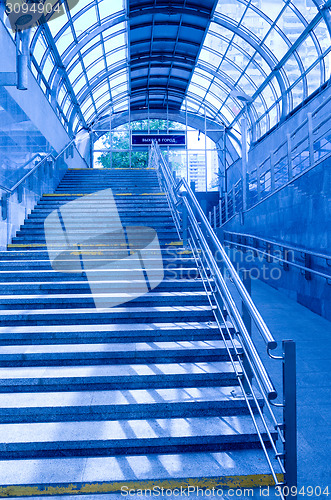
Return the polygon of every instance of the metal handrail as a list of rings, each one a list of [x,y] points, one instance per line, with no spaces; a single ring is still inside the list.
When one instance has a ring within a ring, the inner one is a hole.
[[[258,330],[266,344],[268,351],[276,349],[278,343],[272,335],[239,277],[226,252],[220,243],[195,196],[185,179],[181,179],[177,184],[163,156],[159,154],[163,178],[166,185],[166,192],[171,192],[171,198],[178,203],[181,197],[188,212],[190,223],[200,232],[202,225],[205,230],[207,237],[214,247],[220,254],[224,264],[244,304],[251,316]],[[212,271],[218,283],[222,289],[226,301],[249,352],[253,363],[260,377],[267,392],[269,399],[275,399],[277,394],[252,341],[230,293],[226,285],[220,269],[212,255],[210,245],[204,245],[204,250],[208,256],[213,267]],[[179,192],[182,186],[185,192]],[[197,220],[196,215],[197,213],[200,223]]]
[[[182,183],[189,196],[189,198],[199,216],[200,219],[209,237],[220,254],[233,282],[237,289],[244,304],[250,313],[260,333],[268,348],[272,350],[277,347],[277,343],[268,328],[256,307],[245,287],[242,282],[225,250],[219,241],[206,216],[196,198],[193,192],[187,184],[186,180],[182,179],[176,188],[178,189]]]
[[[20,185],[42,165],[48,160],[51,159],[55,161],[70,147],[74,144],[75,140],[73,138],[55,157],[53,153],[51,153],[47,154],[43,159],[27,172],[12,188],[8,188],[4,186],[0,185],[0,189],[5,191],[9,194],[13,194]],[[38,155],[36,155],[36,156],[24,165],[24,167],[33,162]],[[42,155],[40,154],[39,154],[40,157]]]
[[[314,274],[318,276],[327,280],[331,280],[331,275],[326,274],[307,267],[303,266],[282,258],[273,255],[267,252],[254,247],[229,240],[223,240],[230,245],[235,246],[239,246],[243,248],[257,252],[266,257],[269,257],[275,260],[296,268],[308,273]]]
[[[282,247],[284,249],[293,251],[301,253],[308,254],[314,257],[323,259],[331,261],[331,255],[322,254],[308,250],[299,247],[291,246],[285,243],[277,241],[265,239],[258,236],[252,234],[240,233],[228,231],[224,231],[225,234],[228,234],[247,238],[251,238],[257,240],[276,246]],[[241,244],[236,242],[236,244],[241,245]]]
[[[208,257],[209,262],[212,266],[213,277],[219,287],[222,291],[223,300],[225,300],[241,335],[241,337],[245,345],[256,370],[268,396],[269,401],[277,398],[277,392],[266,370],[258,353],[245,325],[232,296],[227,286],[220,270],[201,230],[186,195],[184,197],[184,203],[188,212],[190,220],[193,226],[202,237],[200,241],[204,241],[204,251]],[[184,186],[186,181],[183,180]]]
[[[234,268],[224,249],[218,240],[214,232],[188,183],[182,179],[177,182],[169,166],[163,157],[157,144],[152,144],[150,157],[155,165],[162,189],[167,193],[170,207],[179,216],[182,241],[191,248],[206,293],[222,338],[226,339],[221,324],[224,325],[236,356],[231,355],[231,349],[227,348],[230,361],[236,374],[266,458],[276,485],[297,486],[297,480],[295,368],[295,342],[282,340],[282,356],[274,356],[268,351],[277,347],[277,343],[266,326]],[[266,369],[251,337],[249,324],[242,317],[232,294],[223,275],[224,269],[228,272],[231,280],[234,284],[251,319],[255,322],[262,337],[266,341],[268,357],[282,362],[283,400],[280,404],[272,401],[277,398],[277,393]],[[284,474],[284,483],[278,483],[277,474],[261,433],[251,405],[254,401],[276,460]],[[262,396],[272,422],[277,432],[283,451],[279,452],[275,440],[270,431],[270,425],[265,419],[257,402],[257,396]],[[235,335],[239,336],[244,356],[242,360],[237,350],[234,341]],[[272,406],[283,407],[283,418],[280,424]],[[222,257],[222,266],[216,255],[217,250]],[[280,492],[279,497],[285,500],[285,496]],[[237,361],[242,373],[236,369]],[[230,322],[225,321],[228,313]],[[233,326],[234,333],[229,329]],[[252,384],[252,375],[255,382]]]

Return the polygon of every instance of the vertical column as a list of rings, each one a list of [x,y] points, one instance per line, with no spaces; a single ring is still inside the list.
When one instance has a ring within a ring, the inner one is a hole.
[[[228,194],[226,191],[225,194],[224,198],[225,204],[225,221],[227,221],[229,217],[228,202]]]
[[[183,247],[187,247],[188,241],[188,217],[187,210],[185,205],[185,201],[183,199],[182,212],[182,221],[183,241]],[[182,195],[185,196],[185,194]]]
[[[257,179],[257,198],[259,202],[261,199],[261,178],[260,165],[258,165],[257,168],[257,173],[256,171]]]
[[[132,139],[131,134],[132,136],[131,118],[131,110],[130,95],[129,97],[129,166],[131,169],[132,165]]]
[[[275,167],[274,162],[275,164],[274,157],[274,152],[271,152],[270,157],[270,167],[271,185],[271,191],[272,193],[275,189]]]
[[[312,167],[314,166],[314,143],[313,130],[313,126],[312,113],[307,113],[308,129],[308,133],[309,153],[309,166]]]
[[[114,167],[113,166],[113,151],[112,134],[112,113],[110,113],[110,168]]]
[[[290,489],[297,486],[297,418],[296,395],[296,346],[294,342],[290,340],[285,340],[283,343],[283,351],[284,355],[283,364],[283,389],[284,405],[283,410],[284,432],[285,443],[284,448],[285,483]],[[291,498],[295,498],[293,495]]]
[[[247,167],[247,119],[243,118],[241,122],[242,136],[242,191],[243,207],[243,211],[245,211],[247,207],[247,191],[246,187]]]
[[[224,126],[223,135],[223,159],[224,177],[224,191],[227,192],[227,187],[228,189],[227,182],[227,174],[226,155],[226,129]]]
[[[291,139],[291,135],[289,134],[287,134],[287,149],[288,167],[288,179],[289,181],[292,180],[293,176],[292,154],[292,148]]]
[[[185,126],[186,144],[186,179],[189,184],[190,179],[189,172],[189,165],[188,146],[188,118],[187,101],[187,97],[185,100]]]
[[[251,337],[252,333],[252,320],[249,312],[244,301],[242,301],[242,318],[248,333]],[[249,362],[245,356],[243,359],[243,364],[245,371],[247,375],[248,381],[245,378],[243,382],[244,389],[246,393],[250,393],[248,382],[252,383],[253,375]],[[251,279],[250,275],[249,270],[245,268],[242,274],[242,281],[249,295],[251,295]]]
[[[94,135],[92,130],[91,129],[89,133],[89,137],[90,155],[90,168],[94,169],[94,137],[93,137]]]
[[[204,108],[204,128],[205,140],[204,144],[205,154],[205,190],[207,193],[208,189],[208,170],[207,165],[208,161],[207,152],[207,120],[206,105]]]

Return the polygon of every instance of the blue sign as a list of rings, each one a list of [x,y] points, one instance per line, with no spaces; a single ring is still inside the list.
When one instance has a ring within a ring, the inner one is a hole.
[[[142,134],[132,134],[132,146],[148,146],[152,144],[152,141],[156,141],[160,146],[186,146],[186,138],[184,134],[150,134],[146,135]]]

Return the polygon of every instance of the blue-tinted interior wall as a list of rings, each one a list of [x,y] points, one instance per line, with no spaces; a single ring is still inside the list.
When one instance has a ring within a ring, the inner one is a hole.
[[[262,238],[279,241],[310,250],[331,255],[331,160],[327,159],[326,161],[308,171],[291,183],[246,212],[243,218],[238,215],[225,224],[219,232],[222,239],[222,230],[256,235]],[[313,277],[309,282],[298,271],[284,272],[281,279],[269,280],[263,279],[277,289],[281,289],[291,296],[296,298],[298,302],[308,307],[317,313],[327,317],[331,320],[331,286],[325,279]],[[325,272],[330,274],[330,267],[325,262]]]

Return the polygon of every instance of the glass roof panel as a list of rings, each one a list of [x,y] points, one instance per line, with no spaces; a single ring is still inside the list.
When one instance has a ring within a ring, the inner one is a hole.
[[[72,33],[72,29],[69,25],[68,27],[59,37],[56,43],[57,48],[58,52],[62,55],[67,49],[70,44],[74,43],[74,38]]]
[[[103,59],[98,61],[87,69],[87,76],[90,81],[99,73],[101,73],[105,68],[104,60]]]
[[[314,0],[219,0],[212,20],[208,29],[186,92],[190,111],[204,113],[205,106],[209,115],[219,122],[224,121],[240,134],[240,119],[243,113],[244,104],[234,96],[233,92],[241,92],[253,99],[250,108],[251,126],[255,126],[257,138],[281,117],[283,103],[287,99],[279,100],[282,94],[288,97],[286,112],[290,111],[330,77],[331,47],[329,29]],[[64,106],[65,115],[78,112],[78,116],[67,116],[77,127],[84,126],[89,117],[94,117],[109,104],[114,112],[128,109],[130,92],[129,69],[128,25],[125,0],[80,0],[71,10],[67,8],[64,15],[49,22],[49,31],[44,30],[42,26],[35,30],[32,42],[34,72],[41,83],[41,73],[48,82],[49,87],[57,92],[58,104]],[[82,104],[81,113],[70,103],[79,102],[87,95],[91,95]],[[63,75],[63,67],[67,70],[68,78]],[[53,61],[62,61],[58,68]],[[97,112],[92,102],[96,102]]]
[[[91,8],[87,10],[84,14],[76,16],[73,21],[74,21],[74,29],[78,39],[79,36],[84,36],[85,34],[86,29],[92,26],[97,23],[97,18],[96,9],[92,6]]]
[[[69,79],[71,82],[72,84],[78,77],[78,76],[82,74],[83,70],[82,66],[80,62],[79,62],[71,68],[73,70],[68,73]]]
[[[100,14],[101,19],[104,19],[109,16],[115,13],[124,9],[125,7],[125,0],[111,0],[111,2],[108,1],[110,0],[102,0],[98,2],[98,6]]]

